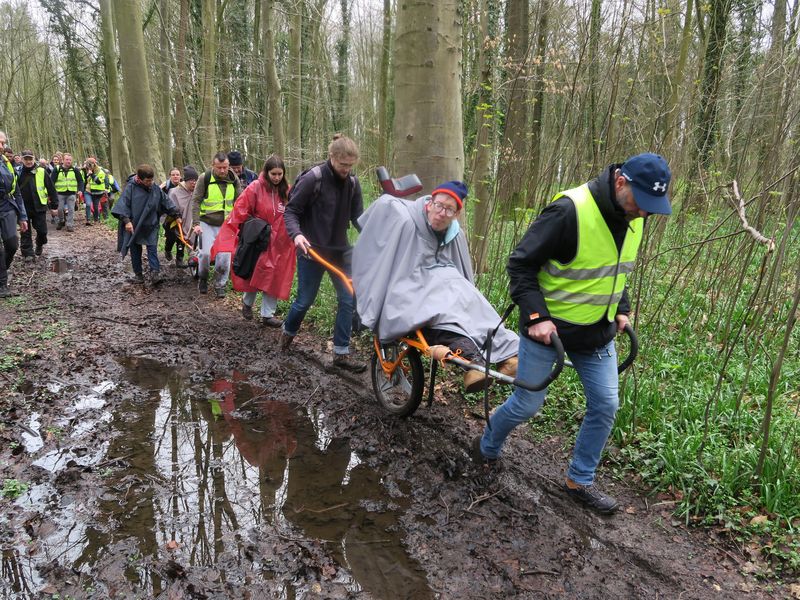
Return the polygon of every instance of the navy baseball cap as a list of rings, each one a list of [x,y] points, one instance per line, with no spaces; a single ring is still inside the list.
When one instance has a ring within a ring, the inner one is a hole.
[[[652,153],[643,153],[634,156],[625,161],[621,168],[621,173],[631,185],[635,201],[639,208],[649,213],[656,214],[670,215],[672,211],[667,193],[671,178],[671,174],[668,164],[662,156]]]

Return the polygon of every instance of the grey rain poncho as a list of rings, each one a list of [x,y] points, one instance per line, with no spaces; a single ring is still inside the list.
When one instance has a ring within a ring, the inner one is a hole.
[[[393,341],[425,326],[450,331],[469,337],[482,349],[489,330],[497,326],[500,316],[473,284],[473,273],[464,234],[454,220],[441,245],[428,223],[424,208],[429,195],[414,201],[403,200],[384,194],[358,219],[362,230],[354,249],[352,271],[358,312],[363,323],[377,333],[382,342]],[[491,362],[498,362],[518,354],[518,336],[501,325],[493,339]]]

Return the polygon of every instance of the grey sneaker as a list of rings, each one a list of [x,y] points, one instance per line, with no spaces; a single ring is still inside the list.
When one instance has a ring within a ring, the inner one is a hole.
[[[594,483],[584,486],[577,484],[568,478],[564,485],[564,489],[570,497],[601,514],[608,515],[615,513],[619,507],[618,501],[614,498],[602,492]]]
[[[263,327],[278,328],[282,326],[283,322],[281,319],[280,319],[273,316],[269,317],[261,317],[261,326]]]
[[[136,284],[144,284],[145,282],[144,277],[142,273],[135,273],[127,280],[131,283]]]
[[[201,278],[198,281],[198,290],[200,294],[207,294],[208,290],[208,283],[207,279]]]
[[[365,371],[367,367],[365,363],[353,360],[349,354],[334,354],[334,356],[332,364],[334,368],[337,368],[354,373],[361,373]]]
[[[226,290],[223,286],[223,288],[219,288],[215,287],[214,289],[216,297],[220,299],[225,297],[226,295]]]
[[[163,277],[160,272],[161,271],[155,271],[150,273],[150,279],[151,285],[155,286],[161,284],[163,281]]]
[[[6,298],[11,297],[19,295],[18,294],[14,292],[9,288],[5,285],[1,285],[3,286],[0,286],[0,298]]]

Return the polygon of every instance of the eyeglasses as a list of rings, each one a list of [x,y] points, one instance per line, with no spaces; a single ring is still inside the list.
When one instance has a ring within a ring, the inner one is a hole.
[[[451,208],[446,206],[438,201],[432,201],[431,205],[435,211],[440,213],[443,212],[448,217],[453,217],[456,213],[458,209]]]

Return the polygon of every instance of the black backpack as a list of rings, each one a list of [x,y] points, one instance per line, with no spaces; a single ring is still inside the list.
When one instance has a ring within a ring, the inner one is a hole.
[[[322,162],[314,165],[304,170],[295,178],[294,182],[289,191],[288,198],[288,202],[291,202],[292,194],[300,180],[305,176],[310,173],[315,180],[313,191],[314,199],[318,196],[321,188],[322,176],[322,168],[326,163]],[[351,199],[352,201],[352,196],[355,192],[355,187],[356,181],[355,177],[352,173],[348,176],[351,184]]]

